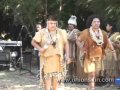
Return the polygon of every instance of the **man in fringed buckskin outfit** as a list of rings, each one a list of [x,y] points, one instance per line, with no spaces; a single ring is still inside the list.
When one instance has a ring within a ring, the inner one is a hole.
[[[105,49],[107,45],[108,45],[108,46],[111,51],[112,52],[113,52],[114,57],[116,60],[116,55],[114,51],[115,51],[112,45],[107,36],[107,33],[105,31],[101,30],[100,26],[101,22],[100,18],[96,15],[93,15],[89,17],[88,18],[87,22],[88,28],[82,31],[80,35],[77,39],[77,42],[76,42],[79,47],[82,41],[84,41],[84,45],[83,48],[82,48],[85,54],[83,55],[85,55],[84,64],[84,72],[88,74],[88,81],[89,85],[88,90],[95,90],[95,82],[96,78],[99,73],[99,71],[103,69],[102,61],[104,57],[105,53]]]
[[[57,90],[58,86],[58,81],[62,79],[60,78],[63,78],[63,67],[65,63],[63,61],[63,54],[65,49],[66,54],[66,58],[69,64],[69,47],[67,38],[67,34],[66,31],[59,28],[58,28],[57,24],[58,26],[57,18],[55,16],[51,15],[48,17],[47,26],[48,27],[44,28],[38,32],[36,34],[33,38],[32,43],[33,46],[39,50],[40,54],[40,77],[42,72],[43,73],[43,77],[42,79],[44,80],[45,86],[45,90],[50,90],[52,85],[52,90]],[[40,79],[41,81],[41,78]]]

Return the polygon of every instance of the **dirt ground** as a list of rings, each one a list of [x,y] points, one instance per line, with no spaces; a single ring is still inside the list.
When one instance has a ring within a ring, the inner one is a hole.
[[[0,90],[45,90],[39,86],[39,81],[37,77],[36,78],[37,72],[37,70],[33,70],[32,73],[27,70],[20,70],[18,69],[12,72],[7,69],[3,69],[5,70],[0,70]],[[86,87],[87,89],[87,85],[86,85],[82,84],[84,85],[77,83],[79,84],[72,83],[74,84],[70,83],[64,83],[60,86],[59,86],[58,90],[87,90]],[[97,86],[95,90],[120,90],[119,88],[114,85],[109,87],[105,86]]]

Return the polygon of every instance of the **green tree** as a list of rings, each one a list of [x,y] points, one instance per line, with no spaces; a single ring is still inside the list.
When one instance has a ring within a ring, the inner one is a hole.
[[[85,23],[88,16],[94,13],[97,14],[98,14],[103,17],[105,21],[109,19],[111,19],[115,21],[117,23],[118,27],[119,28],[120,28],[119,23],[120,25],[120,18],[119,13],[120,15],[120,10],[119,3],[120,5],[120,0],[114,0],[114,3],[113,0],[1,0],[0,3],[0,10],[3,11],[4,15],[11,16],[9,17],[13,16],[14,18],[14,22],[17,23],[21,23],[27,26],[27,27],[31,26],[34,27],[34,24],[42,19],[46,19],[48,14],[56,14],[59,18],[60,26],[65,28],[67,23],[67,21],[72,14],[76,15],[78,18],[78,27],[81,29],[85,27]]]

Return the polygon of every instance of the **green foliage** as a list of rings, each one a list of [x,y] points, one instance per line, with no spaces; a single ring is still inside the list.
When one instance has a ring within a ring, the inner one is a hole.
[[[103,16],[105,21],[112,19],[111,20],[111,21],[116,22],[118,29],[120,29],[119,23],[120,25],[119,21],[120,23],[120,15],[119,17],[120,13],[120,9],[119,4],[120,6],[120,0],[113,0],[115,1],[111,0],[92,0],[90,8],[91,8],[91,9],[94,13],[98,13],[99,15]]]
[[[104,22],[105,21],[109,19],[115,21],[118,26],[119,29],[120,27],[120,9],[119,4],[120,6],[120,0],[85,0],[1,0],[0,3],[0,10],[2,10],[5,15],[10,16],[14,16],[14,23],[21,23],[27,25],[25,26],[29,26],[31,25],[33,27],[35,23],[43,19],[46,19],[47,15],[50,14],[56,14],[59,18],[59,20],[60,26],[64,28],[67,27],[67,22],[70,16],[71,15],[73,14],[77,16],[78,20],[78,28],[81,29],[85,28],[85,23],[88,16],[94,13],[97,14],[98,14],[104,18]]]

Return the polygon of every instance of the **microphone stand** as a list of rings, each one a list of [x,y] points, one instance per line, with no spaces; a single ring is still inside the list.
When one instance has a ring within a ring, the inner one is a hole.
[[[30,66],[30,70],[26,69],[25,69],[23,63],[24,65],[23,60],[24,59],[23,54],[22,46],[21,44],[20,51],[20,57],[18,61],[19,62],[20,61],[20,75],[27,73],[29,73],[33,75],[33,76],[35,75],[31,72],[31,60],[29,64]],[[22,25],[21,30],[19,34],[18,40],[20,36],[20,41],[22,41],[22,31],[24,27],[27,29],[24,25]],[[29,72],[21,73],[21,72],[22,70],[27,70]],[[28,33],[28,30],[27,31]]]
[[[20,69],[19,67],[20,72],[21,72],[23,65],[23,56],[22,51],[23,53],[22,48],[22,43],[21,44],[20,46],[19,44],[20,48],[19,51],[20,49],[20,56],[16,62],[15,67],[16,67],[19,62],[19,65]],[[17,41],[20,41],[22,42],[22,37],[21,33],[22,35],[22,31],[24,26],[22,25],[18,36]],[[19,40],[19,39],[20,39],[21,40]]]

